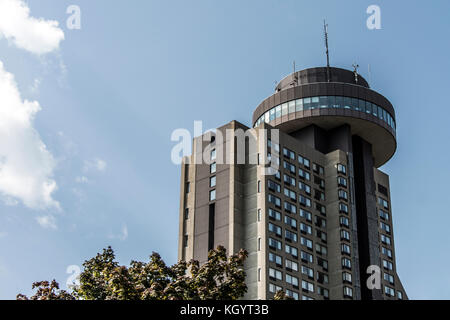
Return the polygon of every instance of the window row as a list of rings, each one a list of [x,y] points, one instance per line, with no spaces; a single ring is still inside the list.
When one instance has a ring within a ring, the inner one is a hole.
[[[380,119],[389,125],[392,129],[396,129],[395,121],[390,113],[381,107],[368,101],[362,100],[362,99],[339,96],[321,96],[317,97],[311,97],[293,100],[274,107],[264,113],[255,123],[255,127],[259,126],[262,122],[268,123],[282,117],[292,113],[317,109],[345,109],[357,111],[364,113],[370,114]]]

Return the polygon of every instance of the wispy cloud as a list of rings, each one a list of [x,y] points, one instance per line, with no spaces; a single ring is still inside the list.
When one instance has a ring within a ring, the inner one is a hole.
[[[59,208],[59,203],[53,199],[52,195],[58,187],[53,177],[53,172],[56,164],[54,158],[42,141],[39,134],[33,126],[34,117],[41,109],[39,102],[35,101],[22,100],[21,96],[13,75],[5,70],[0,60],[0,193],[7,197],[20,200],[27,206],[34,209]]]
[[[57,21],[50,20],[38,19],[30,16],[30,10],[27,4],[21,0],[0,0],[0,35],[12,42],[17,47],[26,50],[32,53],[40,55],[48,53],[58,49],[61,41],[64,40],[64,34]]]
[[[128,228],[126,224],[125,223],[122,227],[121,232],[117,234],[110,233],[108,236],[109,239],[117,239],[123,241],[125,241],[128,237]]]
[[[83,170],[86,172],[93,170],[100,171],[98,172],[103,172],[106,170],[107,166],[107,165],[106,161],[99,158],[97,158],[91,161],[85,161]]]
[[[8,236],[8,233],[6,232],[0,232],[0,239],[4,238]]]
[[[56,220],[53,216],[49,215],[44,215],[46,216],[41,216],[36,218],[37,221],[40,226],[46,229],[51,229],[55,230],[57,229]]]

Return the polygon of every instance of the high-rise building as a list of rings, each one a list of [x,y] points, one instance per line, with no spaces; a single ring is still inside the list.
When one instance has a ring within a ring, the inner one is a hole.
[[[295,72],[282,80],[277,86],[274,94],[264,100],[254,111],[251,128],[234,121],[194,139],[192,156],[186,158],[182,166],[179,241],[179,259],[207,261],[208,251],[220,245],[225,246],[230,254],[244,248],[250,253],[245,265],[248,289],[245,299],[271,299],[279,289],[295,299],[408,299],[396,271],[389,177],[378,169],[392,157],[396,150],[396,120],[393,106],[385,97],[370,88],[366,80],[356,72],[338,68],[320,67]]]

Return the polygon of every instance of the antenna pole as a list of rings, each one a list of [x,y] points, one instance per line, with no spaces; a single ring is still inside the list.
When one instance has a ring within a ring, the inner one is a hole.
[[[355,83],[358,84],[358,71],[359,65],[355,63],[352,65],[354,69],[355,81]]]
[[[328,37],[328,23],[327,25],[325,19],[324,21],[324,35],[326,51],[327,63],[327,81],[330,82],[330,69],[329,54]]]

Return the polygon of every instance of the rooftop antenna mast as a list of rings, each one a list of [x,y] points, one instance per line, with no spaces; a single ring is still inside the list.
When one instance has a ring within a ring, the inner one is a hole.
[[[298,85],[298,77],[296,73],[296,68],[295,59],[293,62],[293,69],[292,80],[291,85],[294,86]]]
[[[328,37],[328,23],[327,25],[325,19],[324,21],[324,35],[326,51],[327,63],[327,81],[330,82],[330,69],[329,54]]]
[[[359,65],[355,63],[352,65],[354,69],[355,81],[355,83],[358,84],[358,71]]]

